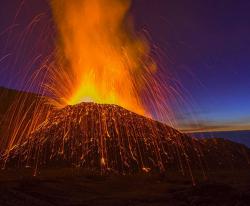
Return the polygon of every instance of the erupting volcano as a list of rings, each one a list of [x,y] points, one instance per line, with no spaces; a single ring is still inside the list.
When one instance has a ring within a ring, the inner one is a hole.
[[[14,0],[2,2],[0,28],[0,201],[0,205],[26,206],[55,205],[158,205],[250,205],[250,158],[249,139],[242,139],[250,135],[250,131],[234,131],[234,129],[250,128],[247,86],[249,82],[243,72],[249,60],[246,45],[249,28],[249,10],[246,4],[226,2],[227,7],[222,7],[223,2],[206,1],[192,3],[184,1],[151,0]],[[16,12],[10,22],[11,14],[16,6]],[[198,133],[185,133],[181,131]]]
[[[169,136],[163,137],[164,131],[160,131],[152,120],[148,121],[150,124],[141,130],[144,120],[133,115],[129,118],[119,118],[130,112],[118,108],[122,107],[141,115],[165,120],[172,124],[174,117],[168,100],[174,100],[177,90],[168,88],[166,81],[162,81],[161,73],[157,69],[157,65],[151,57],[151,51],[145,37],[141,34],[135,32],[128,10],[130,6],[130,1],[125,0],[95,0],[91,1],[67,0],[53,0],[50,2],[57,32],[56,48],[54,52],[36,73],[28,88],[32,88],[34,82],[40,82],[39,92],[43,97],[30,102],[29,98],[21,95],[14,103],[6,116],[8,121],[4,140],[1,144],[1,148],[5,148],[4,156],[8,158],[9,152],[21,145],[23,157],[30,159],[36,158],[38,163],[43,158],[49,158],[61,154],[68,160],[76,160],[77,165],[87,162],[91,165],[101,160],[101,167],[122,170],[127,170],[132,164],[139,168],[146,168],[148,163],[160,169],[164,168],[162,158],[165,149],[160,146]],[[90,112],[99,113],[91,116],[89,120],[85,118],[90,106]],[[42,157],[45,149],[52,151],[46,152],[51,157]],[[92,102],[96,104],[81,104],[83,109],[78,104],[83,102]],[[56,113],[50,112],[58,109],[63,109]],[[55,142],[47,147],[47,142]],[[85,126],[81,121],[88,122]],[[97,104],[106,104],[106,106],[101,106]],[[134,116],[138,120],[132,120]],[[118,126],[125,122],[124,126]],[[170,129],[166,134],[174,130]],[[147,138],[146,132],[150,132]],[[112,128],[109,132],[110,124]]]
[[[41,81],[39,90],[42,97],[38,95],[35,99],[23,94],[18,97],[6,115],[6,119],[4,139],[1,143],[3,166],[15,165],[35,168],[35,173],[39,167],[62,164],[70,166],[96,169],[101,172],[106,172],[110,171],[124,174],[142,171],[158,171],[162,172],[172,167],[177,168],[184,173],[188,171],[191,175],[193,168],[203,169],[210,165],[216,166],[223,165],[225,158],[232,165],[238,164],[245,165],[239,158],[243,155],[248,157],[249,151],[245,148],[239,146],[241,156],[235,150],[233,158],[226,152],[220,155],[216,146],[218,142],[221,148],[223,144],[219,141],[215,143],[188,137],[164,123],[153,120],[154,117],[172,125],[174,117],[174,112],[169,102],[174,100],[178,94],[178,90],[168,85],[168,82],[162,80],[160,71],[151,56],[151,50],[144,36],[135,32],[128,11],[131,1],[123,0],[94,0],[88,1],[70,0],[52,0],[50,5],[52,9],[57,32],[56,48],[52,56],[53,60],[49,58],[37,72],[33,81]],[[216,154],[222,157],[211,163],[208,157],[212,157]],[[230,148],[230,144],[225,147],[225,151]],[[43,78],[38,76],[43,73]]]

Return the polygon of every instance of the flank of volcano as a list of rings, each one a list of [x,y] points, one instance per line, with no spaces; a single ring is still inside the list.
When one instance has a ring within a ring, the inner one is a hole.
[[[62,166],[79,167],[94,169],[102,173],[109,172],[124,174],[128,174],[142,171],[147,172],[154,171],[163,172],[169,168],[176,168],[184,173],[188,173],[195,169],[203,169],[209,167],[223,167],[234,166],[247,167],[247,158],[241,157],[249,157],[249,149],[241,145],[224,140],[200,140],[189,137],[164,124],[129,111],[117,105],[90,103],[86,102],[52,111],[48,118],[23,142],[10,149],[3,157],[5,160],[5,166],[32,167],[36,171],[38,168],[58,165]]]

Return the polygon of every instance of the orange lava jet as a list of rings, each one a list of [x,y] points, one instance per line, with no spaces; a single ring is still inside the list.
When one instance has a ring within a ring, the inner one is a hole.
[[[62,70],[52,70],[54,81],[64,85],[54,85],[53,89],[53,93],[57,93],[60,99],[59,106],[73,105],[82,102],[91,102],[120,105],[125,108],[140,114],[148,115],[145,106],[140,97],[142,92],[152,75],[156,70],[156,65],[149,56],[150,50],[147,43],[143,37],[137,35],[134,30],[131,22],[127,13],[130,5],[130,1],[118,0],[93,0],[89,1],[85,0],[80,1],[78,0],[53,0],[51,4],[56,25],[57,25],[59,37],[58,44],[58,56],[62,59],[59,63]]]

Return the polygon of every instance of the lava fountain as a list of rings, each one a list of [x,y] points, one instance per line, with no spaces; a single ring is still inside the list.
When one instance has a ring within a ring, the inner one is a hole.
[[[152,75],[156,70],[156,64],[149,55],[150,49],[146,41],[142,36],[138,36],[134,30],[132,23],[127,13],[130,5],[130,1],[118,0],[103,0],[83,1],[75,0],[71,1],[63,0],[53,0],[51,4],[56,25],[57,25],[59,37],[58,42],[58,48],[59,64],[63,69],[64,75],[62,75],[62,70],[51,70],[54,84],[52,93],[57,94],[60,99],[59,105],[63,106],[68,105],[72,105],[83,102],[92,102],[110,104],[115,104],[140,114],[149,115],[144,102],[141,97],[146,87],[153,87]],[[64,84],[62,86],[57,84]]]

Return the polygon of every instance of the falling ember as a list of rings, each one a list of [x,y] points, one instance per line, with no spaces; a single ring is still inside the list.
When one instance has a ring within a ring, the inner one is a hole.
[[[93,0],[89,1],[85,0],[81,1],[77,0],[53,0],[51,4],[59,35],[58,44],[58,56],[60,56],[59,64],[63,68],[64,76],[61,71],[53,71],[53,75],[54,81],[64,86],[56,85],[54,89],[59,94],[65,94],[59,97],[61,106],[72,105],[82,102],[92,102],[119,105],[137,113],[146,115],[147,113],[144,103],[141,99],[142,92],[148,82],[150,82],[149,77],[152,78],[152,74],[156,69],[156,65],[149,56],[149,48],[144,38],[136,36],[132,24],[129,20],[127,13],[130,5],[130,1],[124,0]]]

